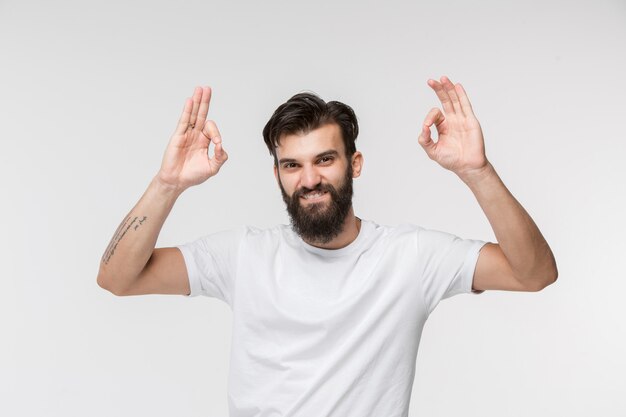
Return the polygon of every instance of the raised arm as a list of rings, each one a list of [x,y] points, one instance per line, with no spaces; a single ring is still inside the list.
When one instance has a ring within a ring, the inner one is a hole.
[[[428,84],[434,90],[442,104],[443,111],[434,107],[427,116],[418,140],[430,158],[454,173],[465,182],[473,193],[489,221],[499,244],[488,244],[481,250],[474,274],[473,289],[477,291],[488,290],[537,291],[554,282],[558,274],[554,257],[549,246],[531,217],[505,186],[486,157],[482,131],[464,88],[459,84],[454,84],[446,77],[441,77],[441,81],[429,80]],[[434,123],[439,136],[436,142],[432,140],[430,129]]]
[[[101,259],[97,281],[99,285],[117,295],[130,295],[156,293],[163,294],[189,294],[190,290],[185,265],[180,251],[176,248],[163,248],[155,249],[157,238],[164,223],[179,195],[188,188],[201,183],[217,173],[228,157],[222,146],[222,139],[215,123],[206,120],[211,96],[211,89],[196,87],[192,99],[187,99],[177,127],[167,146],[160,169],[141,198],[120,224]],[[214,156],[209,159],[208,150],[211,141],[215,146]]]

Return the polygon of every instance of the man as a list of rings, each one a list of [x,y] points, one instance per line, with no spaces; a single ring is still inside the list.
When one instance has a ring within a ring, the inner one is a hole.
[[[228,158],[215,122],[207,120],[211,89],[197,87],[192,99],[188,99],[159,171],[142,197],[119,227],[103,257],[97,283],[117,295],[159,294],[206,295],[224,300],[233,310],[233,332],[229,384],[230,416],[407,416],[418,345],[425,321],[440,300],[456,294],[489,290],[538,291],[557,280],[557,270],[553,254],[534,222],[503,184],[485,155],[483,135],[463,87],[444,78],[427,81],[440,100],[444,111],[436,108],[428,113],[418,140],[430,158],[459,176],[471,190],[491,223],[499,244],[465,239],[412,225],[384,226],[356,217],[352,205],[352,179],[360,175],[364,158],[354,145],[359,129],[353,109],[339,102],[326,103],[313,94],[297,94],[277,109],[262,133],[274,160],[274,172],[289,214],[292,226],[281,225],[265,230],[249,227],[220,232],[174,248],[154,248],[160,229],[179,194],[217,174]],[[433,124],[439,134],[436,142],[430,138]],[[215,145],[214,157],[208,158],[209,142]]]

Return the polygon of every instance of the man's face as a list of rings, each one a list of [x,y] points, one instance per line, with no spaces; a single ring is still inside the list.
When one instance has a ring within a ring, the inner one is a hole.
[[[353,193],[352,181],[354,172],[352,164],[347,160],[339,126],[335,124],[327,124],[304,135],[285,135],[281,140],[280,145],[277,149],[278,167],[274,169],[293,228],[303,239],[318,243],[327,243],[340,234],[343,229],[344,221],[350,210]]]

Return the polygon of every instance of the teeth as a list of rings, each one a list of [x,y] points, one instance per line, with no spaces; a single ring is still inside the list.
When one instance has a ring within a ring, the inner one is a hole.
[[[306,194],[302,197],[306,199],[315,198],[322,196],[325,193],[315,192],[317,193],[312,193]]]

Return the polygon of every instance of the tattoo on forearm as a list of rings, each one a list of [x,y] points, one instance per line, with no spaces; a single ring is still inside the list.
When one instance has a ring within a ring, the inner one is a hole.
[[[146,221],[147,217],[145,215],[141,220],[136,215],[131,221],[131,217],[129,214],[122,222],[117,229],[104,254],[101,260],[104,264],[108,264],[109,261],[114,254],[116,248],[119,243],[124,237],[128,231],[132,227],[135,232]]]

